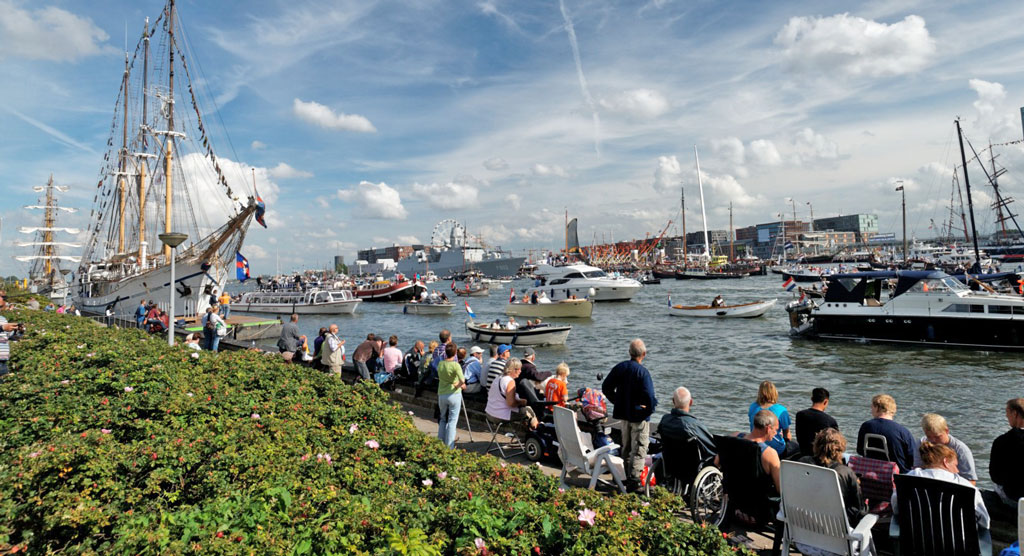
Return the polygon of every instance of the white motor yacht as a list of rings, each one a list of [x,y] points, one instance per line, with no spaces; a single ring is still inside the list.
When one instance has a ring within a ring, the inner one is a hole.
[[[611,276],[599,268],[584,264],[573,264],[562,266],[539,264],[535,273],[541,282],[538,286],[546,291],[550,300],[555,301],[574,297],[578,299],[588,298],[593,301],[629,301],[643,286],[639,281],[629,278]]]

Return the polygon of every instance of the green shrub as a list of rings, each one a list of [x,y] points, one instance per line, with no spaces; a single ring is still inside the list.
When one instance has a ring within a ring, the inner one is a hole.
[[[0,386],[0,541],[1,551],[143,554],[221,553],[228,554],[660,554],[732,554],[719,532],[678,521],[682,500],[661,492],[646,501],[631,495],[608,497],[579,488],[561,492],[556,481],[533,466],[506,465],[493,458],[445,448],[440,442],[417,431],[408,415],[373,384],[346,385],[329,376],[253,352],[197,354],[134,330],[105,329],[84,318],[23,311],[6,316],[30,324],[26,338],[14,344],[11,375]],[[594,526],[582,525],[578,516],[583,509],[594,511]]]

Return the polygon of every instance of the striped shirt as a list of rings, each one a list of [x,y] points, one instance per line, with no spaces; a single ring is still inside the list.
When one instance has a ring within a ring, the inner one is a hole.
[[[499,358],[496,359],[489,365],[486,380],[486,389],[489,391],[491,384],[504,373],[508,360]]]
[[[10,352],[7,333],[1,330],[0,331],[0,361],[8,361]],[[8,323],[7,318],[0,316],[0,325]]]

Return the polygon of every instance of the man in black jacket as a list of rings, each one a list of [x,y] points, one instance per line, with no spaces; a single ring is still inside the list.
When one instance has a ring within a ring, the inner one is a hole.
[[[630,359],[617,364],[610,372],[602,386],[603,393],[614,405],[613,417],[622,421],[622,453],[630,489],[635,490],[639,485],[647,454],[650,431],[650,417],[657,405],[652,378],[647,368],[641,364],[646,355],[646,348],[642,339],[634,339],[629,346]]]
[[[1006,404],[1006,417],[1011,429],[994,440],[992,447],[990,461],[990,476],[1003,503],[1016,507],[1017,501],[1024,496],[1024,473],[1021,473],[1021,463],[1024,459],[1024,398],[1010,399]]]

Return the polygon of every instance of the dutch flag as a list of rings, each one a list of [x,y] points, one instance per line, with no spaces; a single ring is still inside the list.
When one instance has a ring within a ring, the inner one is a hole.
[[[796,281],[791,277],[782,283],[782,287],[787,291],[791,291],[796,288]]]
[[[784,250],[789,250],[794,248],[794,244],[790,241],[786,241],[784,245]]]
[[[469,302],[465,302],[465,309],[468,314],[471,318],[475,320],[476,319],[476,315],[475,314],[471,309],[468,303]]]
[[[515,290],[514,287],[510,287],[510,294],[509,303],[514,303],[516,298]]]

